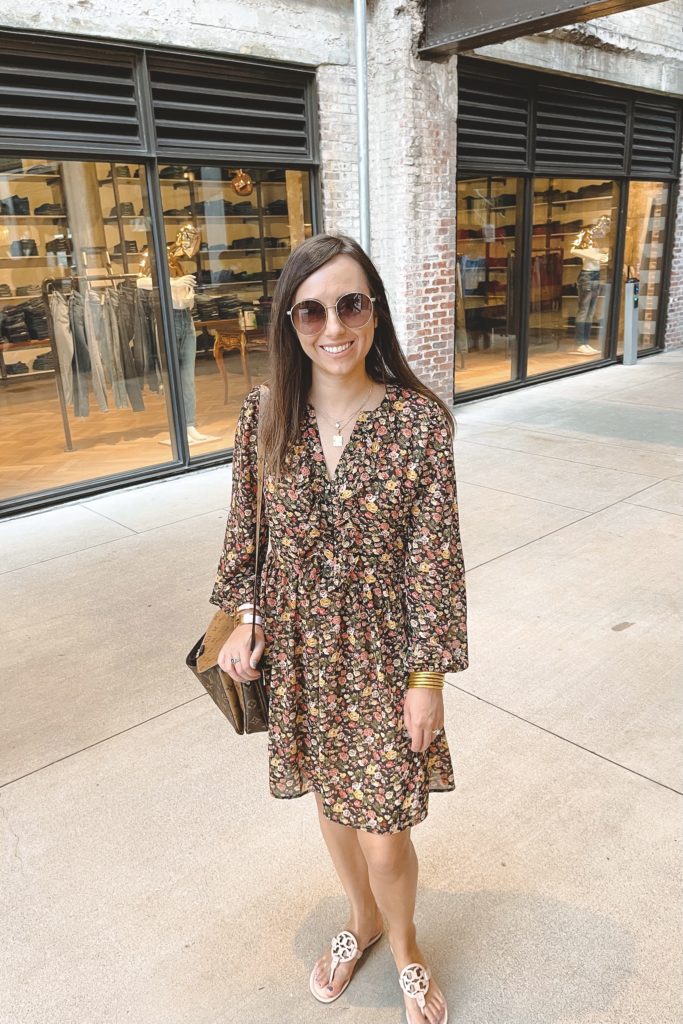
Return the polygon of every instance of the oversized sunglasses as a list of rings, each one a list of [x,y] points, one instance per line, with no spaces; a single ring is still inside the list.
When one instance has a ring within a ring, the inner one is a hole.
[[[374,303],[376,299],[361,292],[350,292],[339,297],[333,306],[327,307],[320,301],[313,299],[307,299],[296,303],[287,313],[295,330],[300,334],[309,335],[317,334],[325,328],[327,321],[328,309],[335,308],[339,321],[345,326],[351,329],[357,329],[366,325],[373,315]]]

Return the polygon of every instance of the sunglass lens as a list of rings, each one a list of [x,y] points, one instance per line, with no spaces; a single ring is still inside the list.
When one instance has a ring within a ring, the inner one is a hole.
[[[364,326],[370,318],[372,310],[372,303],[368,295],[360,292],[354,292],[343,295],[337,302],[337,310],[341,322],[350,328],[358,328]]]
[[[321,303],[316,300],[305,300],[296,304],[292,311],[292,319],[295,329],[302,334],[316,334],[325,327],[326,315],[325,307]]]

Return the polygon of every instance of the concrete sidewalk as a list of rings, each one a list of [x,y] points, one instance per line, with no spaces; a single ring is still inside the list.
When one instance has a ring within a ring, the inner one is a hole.
[[[632,367],[614,366],[459,408],[456,462],[468,583],[471,667],[446,687],[447,727],[458,781],[455,793],[431,795],[429,819],[413,832],[421,863],[418,919],[421,942],[447,995],[454,1024],[681,1024],[680,994],[681,630],[680,602],[683,543],[683,353],[665,353]],[[297,1024],[340,1019],[349,1024],[400,1024],[405,1016],[387,942],[374,946],[346,994],[332,1007],[319,1006],[308,993],[309,966],[344,922],[344,903],[317,828],[313,797],[277,802],[267,794],[266,736],[236,737],[183,664],[184,654],[206,623],[229,497],[230,470],[227,466],[1,524],[3,708],[0,726],[0,824],[3,842],[0,1020],[4,1024]]]

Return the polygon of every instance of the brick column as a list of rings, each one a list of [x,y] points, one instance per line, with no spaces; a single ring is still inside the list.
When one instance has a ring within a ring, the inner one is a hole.
[[[421,33],[423,4],[417,0],[399,4],[394,0],[379,0],[370,6],[368,39],[370,175],[372,255],[386,284],[400,342],[416,375],[449,403],[453,396],[455,269],[456,58],[438,64],[417,58],[417,43]]]
[[[323,230],[333,234],[346,234],[358,240],[360,231],[358,206],[359,198],[357,154],[356,66],[322,65],[317,68],[318,110],[321,164],[320,168],[322,200]]]

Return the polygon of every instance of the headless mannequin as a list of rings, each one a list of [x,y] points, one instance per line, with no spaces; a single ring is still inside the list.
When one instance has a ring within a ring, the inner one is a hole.
[[[202,434],[197,430],[195,420],[196,413],[195,378],[196,337],[191,315],[195,297],[196,279],[195,274],[185,274],[180,259],[191,259],[199,250],[201,239],[200,232],[190,223],[180,229],[175,241],[166,246],[174,313],[175,333],[181,372],[181,387],[187,427],[188,445],[218,440],[216,436]],[[151,290],[154,284],[148,273],[149,260],[147,254],[141,263],[140,274],[137,283],[138,288]],[[171,444],[170,439],[166,438],[160,443]]]
[[[595,243],[607,235],[611,226],[610,216],[601,216],[592,228],[583,228],[574,242],[570,252],[572,256],[578,256],[582,261],[582,268],[577,279],[578,306],[575,324],[576,350],[579,354],[592,355],[601,353],[590,345],[590,334],[600,286],[600,268],[609,262],[609,251],[600,247]]]

